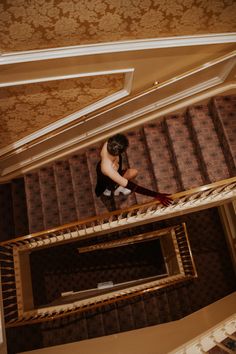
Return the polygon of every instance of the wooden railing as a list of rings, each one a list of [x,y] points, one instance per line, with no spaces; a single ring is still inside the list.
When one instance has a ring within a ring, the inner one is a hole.
[[[102,234],[106,233],[110,230],[114,231],[121,229],[128,228],[132,226],[168,218],[199,210],[213,206],[217,206],[233,199],[236,198],[236,177],[231,178],[178,193],[172,195],[173,204],[167,207],[162,206],[158,201],[152,201],[139,205],[135,205],[126,209],[118,210],[67,224],[47,230],[5,241],[0,243],[0,247],[10,247],[19,246],[24,249],[49,246],[56,243],[67,242],[73,239],[89,238],[97,234]]]
[[[172,195],[173,200],[173,204],[167,207],[162,206],[156,201],[134,206],[124,210],[119,210],[99,216],[72,223],[56,228],[6,241],[0,243],[0,257],[2,272],[2,287],[4,298],[4,313],[6,326],[17,326],[22,324],[39,322],[61,317],[74,313],[101,306],[103,303],[108,303],[160,289],[192,278],[196,276],[196,271],[189,245],[188,238],[183,239],[183,234],[187,234],[186,227],[182,228],[176,229],[176,238],[182,261],[184,270],[184,274],[180,274],[174,275],[168,279],[161,279],[157,282],[149,283],[148,286],[144,285],[140,285],[135,289],[127,289],[123,290],[108,299],[104,302],[104,298],[99,296],[92,301],[68,306],[61,306],[48,309],[46,308],[41,311],[28,311],[27,315],[23,315],[22,305],[16,295],[17,291],[19,292],[19,270],[14,262],[20,252],[29,252],[36,248],[49,247],[59,243],[70,242],[85,238],[90,238],[98,234],[107,233],[118,228],[128,228],[131,226],[161,219],[205,208],[232,200],[236,197],[236,177],[221,181]]]
[[[167,238],[172,241],[172,246],[175,252],[177,268],[175,267],[174,272],[167,269],[167,273],[149,278],[132,282],[128,282],[120,285],[117,289],[113,287],[104,292],[96,291],[91,297],[83,299],[79,299],[76,292],[69,303],[57,305],[51,305],[41,308],[37,308],[25,309],[22,291],[24,285],[22,281],[22,275],[18,265],[20,256],[20,247],[14,246],[12,249],[14,254],[9,253],[8,257],[14,257],[14,267],[10,267],[11,275],[15,270],[15,283],[8,289],[4,287],[4,294],[10,291],[14,291],[14,294],[6,297],[5,300],[11,300],[12,303],[4,305],[4,314],[6,327],[18,326],[28,323],[33,323],[46,321],[95,308],[107,304],[112,303],[135,296],[162,289],[198,277],[192,256],[187,233],[186,226],[183,222],[183,224],[152,232],[135,236],[131,236],[129,241],[125,237],[118,247],[132,243],[128,241],[145,242],[150,240],[159,238],[161,243],[163,238]]]

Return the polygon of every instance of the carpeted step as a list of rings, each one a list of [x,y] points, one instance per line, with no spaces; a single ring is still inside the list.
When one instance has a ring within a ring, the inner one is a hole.
[[[59,320],[46,322],[39,324],[41,331],[42,344],[41,347],[46,347],[58,345],[63,344],[70,342],[76,342],[76,341],[88,339],[88,331],[87,326],[86,313],[77,313],[77,314],[68,318],[63,318]]]
[[[86,312],[86,321],[88,334],[88,338],[92,338],[105,335],[102,313],[100,308],[96,308],[98,309],[92,309]]]
[[[200,167],[197,159],[196,154],[187,124],[185,115],[178,114],[180,115],[174,115],[168,116],[165,120],[166,127],[169,139],[169,144],[173,150],[173,154],[179,177],[179,180],[181,180],[182,189],[185,190],[193,188],[204,184],[204,176],[201,175]]]
[[[182,284],[176,289],[178,298],[177,300],[179,304],[181,313],[181,317],[184,317],[188,315],[193,312],[190,298],[189,293],[189,284],[191,284],[192,283],[187,284],[187,283],[184,285]]]
[[[167,292],[164,290],[163,290],[158,293],[157,302],[159,311],[160,323],[164,323],[168,322],[172,320],[168,301]]]
[[[224,154],[231,176],[236,176],[236,95],[231,96],[222,96],[214,97],[210,105],[210,108],[212,112],[213,121],[217,132],[218,136],[223,148]]]
[[[77,215],[73,188],[72,179],[69,162],[64,160],[54,162],[54,166],[53,164],[55,178],[58,203],[60,219],[60,223],[61,225],[72,222],[76,221],[78,219]]]
[[[118,312],[117,310],[116,303],[113,303],[103,306],[102,311],[102,318],[104,327],[105,335],[109,335],[114,333],[118,333],[120,332],[120,328]]]
[[[21,236],[29,234],[29,228],[28,221],[27,208],[26,199],[25,188],[24,179],[22,178],[18,178],[13,180],[11,184],[12,194],[13,212],[14,218],[15,236]]]
[[[121,332],[131,330],[135,328],[135,323],[134,323],[132,307],[130,303],[129,299],[125,299],[127,300],[122,300],[117,303],[117,309],[118,313],[119,323],[120,330]]]
[[[95,189],[97,181],[96,166],[100,159],[100,156],[101,144],[98,144],[86,150],[86,154],[88,166],[90,178],[92,192],[93,194],[94,202],[96,213],[96,215],[99,215],[103,213],[107,213],[108,211],[107,207],[106,207],[102,201],[102,199],[97,197],[95,193]],[[109,203],[109,197],[108,199],[107,197],[108,201]]]
[[[15,234],[14,227],[13,206],[12,203],[11,186],[10,182],[5,184],[0,184],[0,241],[4,241],[9,239],[14,238]]]
[[[147,188],[154,190],[156,190],[156,186],[154,173],[152,169],[149,153],[147,148],[145,136],[143,130],[139,128],[132,131],[126,134],[129,141],[129,147],[127,150],[128,163],[130,168],[134,168],[138,170],[138,174],[135,180],[138,184]],[[136,194],[136,199],[138,204],[140,204],[151,200],[150,197],[144,196],[140,194]]]
[[[145,310],[147,321],[147,326],[159,324],[160,322],[159,312],[157,295],[156,294],[151,292],[152,293],[147,293],[143,295]]]
[[[78,153],[80,154],[75,154],[70,157],[69,161],[72,178],[73,187],[76,206],[77,214],[78,219],[83,219],[95,215],[95,210],[93,194],[91,185],[90,180],[90,176],[87,161],[86,154],[82,152]]]
[[[197,151],[199,161],[201,168],[202,173],[205,173],[206,183],[214,182],[220,180],[229,178],[229,173],[222,149],[210,114],[209,109],[207,105],[199,105],[188,108],[188,120],[189,126],[191,130],[193,138]]]
[[[39,179],[40,189],[41,195],[45,229],[48,229],[53,227],[60,226],[60,221],[58,204],[56,187],[53,167],[44,167],[39,170]]]
[[[138,296],[130,299],[130,303],[132,307],[132,312],[135,329],[146,327],[148,325],[147,314],[146,316],[145,305],[142,296]]]
[[[180,319],[182,317],[182,313],[181,308],[179,301],[177,289],[176,289],[173,287],[166,291],[167,296],[168,306],[170,310],[171,319],[172,321]]]
[[[26,198],[28,214],[29,228],[29,232],[32,233],[40,231],[45,229],[44,226],[44,221],[42,205],[41,193],[40,191],[39,176],[37,172],[31,172],[33,173],[29,173],[24,176],[25,184]]]
[[[167,138],[165,134],[164,128],[162,119],[157,121],[158,122],[146,124],[144,127],[144,130],[149,151],[151,162],[153,169],[157,185],[157,190],[160,192],[170,193],[172,194],[182,189],[176,177],[176,173],[174,169],[174,164],[169,149]]]

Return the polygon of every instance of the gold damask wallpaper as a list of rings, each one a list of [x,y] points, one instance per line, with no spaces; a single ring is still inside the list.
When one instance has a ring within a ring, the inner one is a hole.
[[[37,49],[103,42],[172,36],[210,33],[231,32],[236,31],[236,0],[0,0],[0,51],[7,52]]]
[[[47,82],[9,87],[0,88],[0,148],[8,145],[62,118],[122,89],[124,84],[124,78],[123,74],[114,74],[112,75],[102,75],[94,77],[87,77],[81,78]]]

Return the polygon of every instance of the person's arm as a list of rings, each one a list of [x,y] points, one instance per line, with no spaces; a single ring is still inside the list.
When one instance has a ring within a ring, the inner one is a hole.
[[[103,160],[101,164],[101,170],[103,174],[107,176],[120,186],[125,187],[127,186],[128,180],[120,175],[112,166],[113,165],[109,162],[111,161]]]
[[[156,192],[141,186],[129,180],[126,187],[132,191],[140,194],[152,197],[156,199],[162,204],[165,206],[169,206],[173,201],[170,196],[169,194]]]

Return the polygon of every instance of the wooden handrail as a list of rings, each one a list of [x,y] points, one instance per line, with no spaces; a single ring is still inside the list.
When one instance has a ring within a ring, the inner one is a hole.
[[[113,298],[85,305],[77,308],[69,309],[64,310],[59,313],[52,314],[47,314],[45,310],[45,315],[39,313],[35,319],[28,318],[16,319],[11,322],[5,324],[6,328],[22,326],[22,325],[29,324],[45,322],[65,317],[89,310],[98,308],[104,305],[107,305],[118,301],[119,300],[123,300],[131,298],[135,296],[139,296],[155,291],[165,288],[169,286],[173,286],[183,282],[184,281],[188,281],[194,278],[193,276],[187,275],[180,278],[182,279],[173,280],[167,284],[163,284],[136,291],[131,293],[120,294]]]
[[[22,236],[16,238],[1,242],[0,246],[4,246],[8,244],[16,242],[25,241],[42,236],[45,236],[62,231],[66,231],[74,227],[93,223],[95,221],[104,220],[108,220],[114,216],[122,214],[127,214],[135,210],[144,209],[161,203],[157,200],[153,200],[142,204],[136,204],[130,207],[123,209],[119,209],[108,213],[104,213],[98,216],[89,217],[75,222],[70,223],[57,227],[42,231],[33,233],[28,235]],[[236,182],[236,177],[231,177],[233,178],[226,179],[209,184],[201,186],[184,191],[176,193],[171,195],[171,198],[175,201],[183,197],[192,195],[222,187]]]

